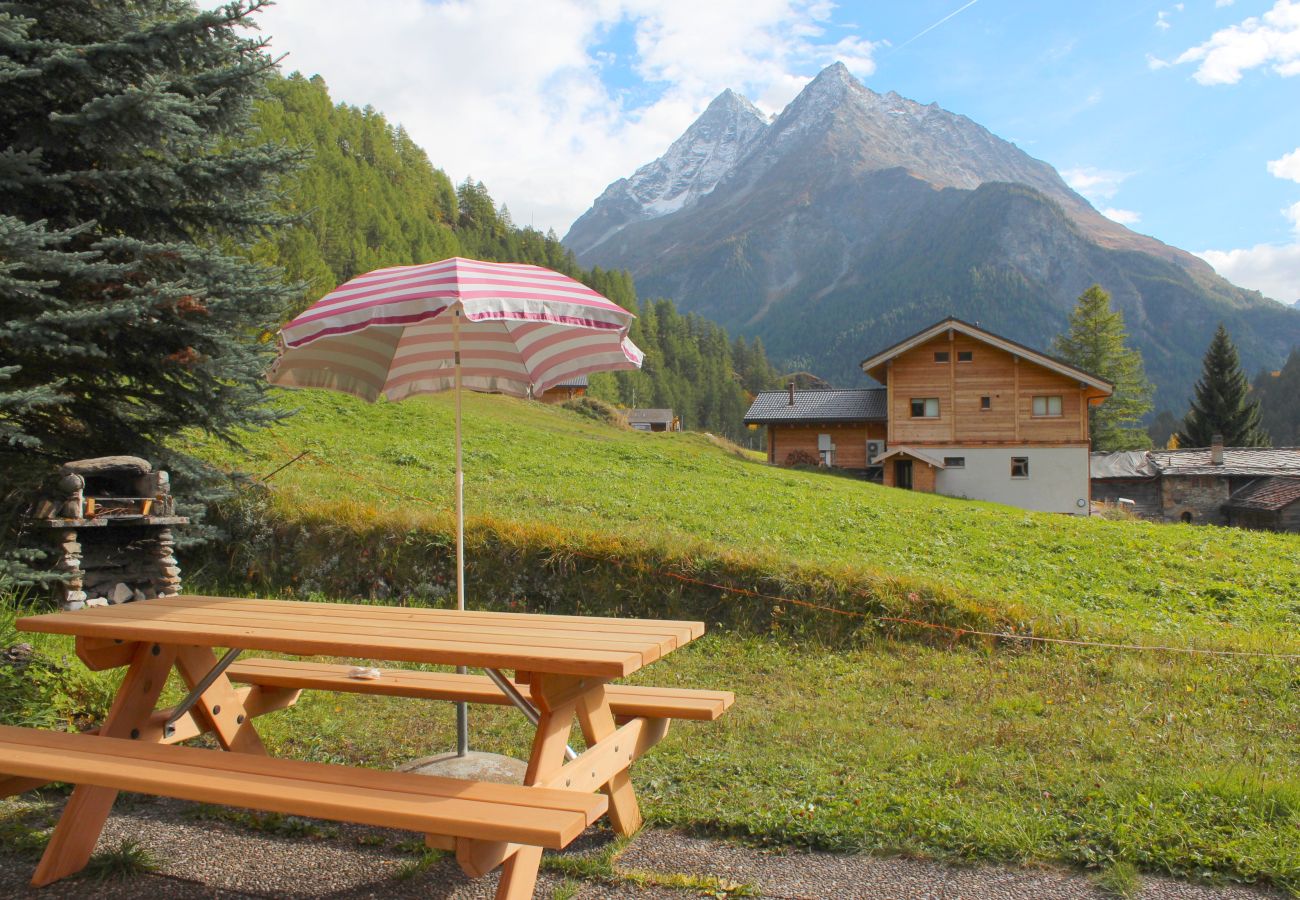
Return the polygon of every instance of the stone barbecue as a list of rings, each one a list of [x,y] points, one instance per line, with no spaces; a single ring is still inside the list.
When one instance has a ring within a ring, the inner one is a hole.
[[[128,456],[113,456],[69,462],[63,466],[32,507],[32,526],[45,533],[53,551],[55,570],[67,577],[56,586],[59,607],[66,610],[179,594],[181,586],[180,570],[175,556],[172,526],[188,524],[188,518],[176,515],[167,472],[154,470],[147,460]]]

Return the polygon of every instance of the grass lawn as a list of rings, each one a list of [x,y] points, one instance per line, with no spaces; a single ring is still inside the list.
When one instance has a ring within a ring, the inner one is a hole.
[[[704,435],[624,432],[560,409],[500,397],[469,394],[465,397],[466,505],[471,521],[493,526],[541,523],[582,540],[613,537],[683,555],[738,555],[776,574],[802,568],[930,587],[972,604],[1001,611],[1042,631],[1300,651],[1300,537],[1221,528],[1166,526],[1028,513],[1006,507],[888,489],[846,477],[771,467],[721,448]],[[280,402],[301,410],[278,428],[249,435],[243,451],[208,444],[197,449],[221,464],[257,474],[269,473],[304,449],[312,453],[272,479],[281,515],[396,516],[449,532],[453,477],[451,400],[446,395],[372,405],[327,391],[285,393]]]
[[[1294,659],[1137,653],[1063,646],[957,643],[952,647],[889,639],[868,629],[832,646],[777,628],[766,636],[720,629],[637,675],[642,682],[732,689],[738,702],[718,723],[681,723],[633,772],[650,822],[737,835],[760,842],[984,860],[1045,860],[1125,872],[1128,866],[1192,877],[1273,882],[1300,896],[1300,662]],[[472,529],[553,536],[571,547],[643,546],[664,559],[737,559],[807,597],[839,582],[879,584],[998,612],[1041,633],[1287,653],[1300,652],[1300,538],[1234,530],[1076,519],[882,488],[847,477],[771,468],[702,435],[623,432],[559,409],[472,394],[466,398],[467,500]],[[265,475],[305,449],[311,454],[273,477],[271,509],[280,521],[343,531],[386,520],[416,543],[412,556],[446,552],[451,492],[451,405],[446,396],[373,406],[333,394],[299,392],[280,399],[302,410],[282,426],[249,436],[244,450],[200,443],[195,449],[228,467]],[[274,753],[384,767],[454,745],[449,706],[386,698],[309,694],[294,708],[261,721]],[[473,713],[477,747],[522,756],[529,729],[513,710],[489,707]],[[62,676],[71,695],[60,709],[102,709],[112,678],[80,672],[75,662]],[[215,578],[228,589],[251,592],[235,572],[189,573],[191,589]],[[72,650],[70,641],[36,635],[34,643],[55,658]],[[356,548],[355,567],[376,565],[368,545]],[[14,715],[15,704],[0,697],[0,718]],[[0,646],[14,640],[0,613]]]

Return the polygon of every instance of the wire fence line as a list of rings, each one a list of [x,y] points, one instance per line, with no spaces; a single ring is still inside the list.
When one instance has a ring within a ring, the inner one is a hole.
[[[652,575],[740,596],[799,607],[876,624],[900,624],[949,634],[954,642],[968,636],[1026,643],[1072,646],[1125,652],[1177,654],[1214,657],[1266,659],[1293,662],[1300,661],[1300,653],[1281,653],[1262,651],[1211,649],[1157,644],[1137,644],[1079,639],[1059,638],[1006,631],[989,631],[910,618],[843,609],[799,598],[767,593],[739,586],[710,581],[609,556],[603,556],[566,548],[566,553],[601,563],[613,563],[623,566],[634,565]],[[440,503],[364,477],[309,451],[296,452],[277,439],[280,449],[291,459],[260,480],[263,484],[270,477],[309,455],[320,465],[339,475],[400,499],[439,509],[443,508]]]

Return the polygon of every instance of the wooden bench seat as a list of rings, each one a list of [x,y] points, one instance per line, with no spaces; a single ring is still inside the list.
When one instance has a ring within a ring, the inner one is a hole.
[[[348,676],[351,666],[306,661],[254,658],[235,662],[226,672],[232,681],[269,688],[304,689],[448,700],[463,700],[475,703],[507,705],[511,702],[487,676],[384,668],[378,680],[355,679]],[[638,717],[654,719],[680,719],[712,721],[721,716],[734,702],[733,692],[694,689],[620,685],[610,684],[605,687],[611,711],[620,720]],[[519,690],[527,696],[528,686],[520,683]]]
[[[507,842],[557,850],[566,846],[607,810],[608,799],[604,794],[476,782],[414,774],[364,769],[181,746],[167,746],[124,739],[0,726],[0,774],[40,782],[55,780],[195,801],[412,831],[474,841]]]

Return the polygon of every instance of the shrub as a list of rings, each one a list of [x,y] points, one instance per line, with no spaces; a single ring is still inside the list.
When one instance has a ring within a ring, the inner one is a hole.
[[[564,402],[561,407],[585,417],[624,429],[628,428],[625,414],[614,406],[604,401],[589,396],[579,396]]]
[[[819,466],[821,462],[817,456],[805,450],[799,449],[790,452],[786,457],[784,461],[784,465],[789,466]]]

